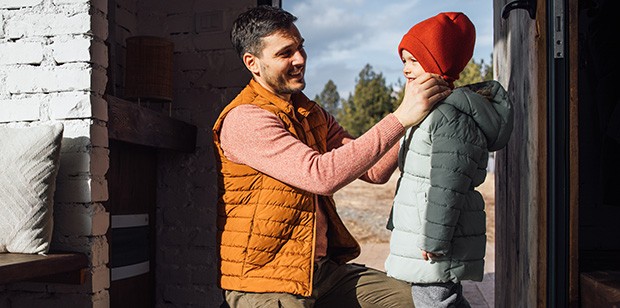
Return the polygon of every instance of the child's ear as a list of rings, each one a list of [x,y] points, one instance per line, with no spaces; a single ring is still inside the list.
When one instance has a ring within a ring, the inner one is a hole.
[[[247,69],[252,73],[256,75],[259,75],[260,71],[259,67],[259,63],[260,59],[259,59],[254,55],[250,53],[245,53],[242,57],[242,59]]]

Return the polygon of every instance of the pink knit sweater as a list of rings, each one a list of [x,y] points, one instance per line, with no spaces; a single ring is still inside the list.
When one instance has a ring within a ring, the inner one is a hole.
[[[393,114],[387,116],[359,138],[353,139],[335,120],[330,114],[324,111],[328,122],[327,153],[322,154],[312,149],[290,134],[276,115],[257,106],[247,104],[237,107],[231,110],[223,121],[220,137],[221,145],[225,155],[232,162],[247,165],[274,178],[290,185],[318,195],[332,195],[338,190],[358,178],[371,183],[383,183],[387,182],[397,166],[398,142],[406,131]],[[317,214],[316,258],[325,256],[327,244],[327,224],[320,203]]]

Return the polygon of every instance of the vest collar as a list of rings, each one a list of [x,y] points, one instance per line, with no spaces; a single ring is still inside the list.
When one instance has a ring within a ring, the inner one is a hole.
[[[252,78],[249,84],[253,91],[259,96],[266,98],[270,102],[289,116],[299,119],[300,115],[303,118],[307,117],[311,110],[317,104],[310,100],[306,95],[301,92],[296,93],[291,95],[291,99],[292,103],[284,100],[265,88]],[[294,112],[295,108],[297,108],[296,112]]]

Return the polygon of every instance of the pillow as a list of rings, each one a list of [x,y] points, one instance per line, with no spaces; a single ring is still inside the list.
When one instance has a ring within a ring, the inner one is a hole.
[[[38,254],[44,254],[48,252],[53,228],[53,197],[58,169],[62,136],[64,126],[60,123],[27,127],[0,127],[0,253],[4,252]]]

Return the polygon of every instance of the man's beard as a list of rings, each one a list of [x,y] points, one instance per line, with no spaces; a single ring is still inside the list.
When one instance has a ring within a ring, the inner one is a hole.
[[[265,75],[265,81],[276,93],[283,94],[293,94],[298,93],[305,89],[306,84],[304,78],[301,79],[300,84],[296,82],[296,85],[290,85],[291,81],[287,79],[288,75],[280,75],[275,76],[271,75]],[[267,71],[264,67],[263,72]]]

